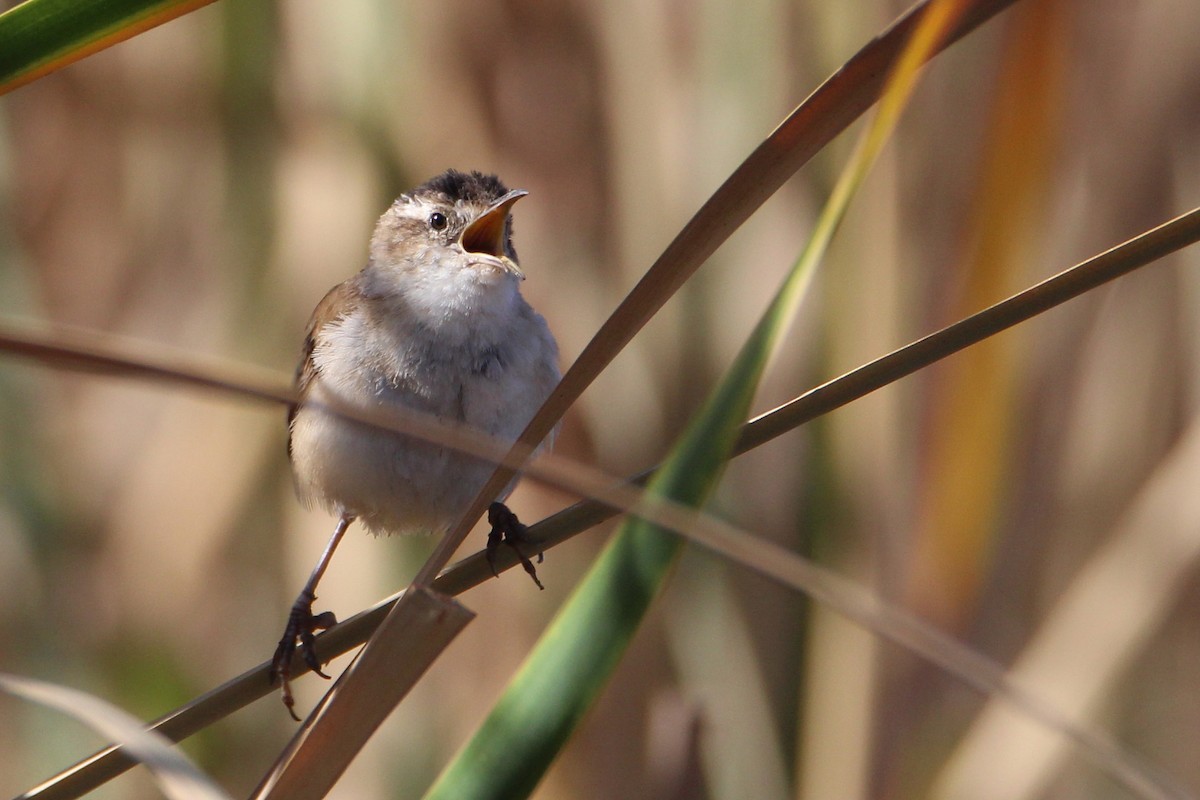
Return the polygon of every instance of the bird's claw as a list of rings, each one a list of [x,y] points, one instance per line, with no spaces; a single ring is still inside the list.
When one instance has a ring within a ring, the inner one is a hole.
[[[539,579],[533,563],[525,554],[519,545],[528,543],[527,528],[507,506],[500,502],[493,502],[488,509],[488,521],[492,528],[488,536],[485,554],[494,576],[499,577],[496,565],[496,553],[502,544],[511,548],[525,570],[540,590],[545,588]],[[544,554],[539,551],[537,555],[537,563],[542,563]]]
[[[314,673],[326,679],[331,677],[322,671],[315,645],[315,632],[329,628],[336,624],[336,619],[332,612],[312,613],[312,604],[316,599],[313,593],[305,590],[297,599],[290,612],[284,633],[278,644],[271,663],[269,678],[273,685],[277,680],[281,685],[282,700],[288,712],[295,720],[300,721],[294,710],[294,700],[290,686],[293,658],[298,648],[305,665]]]

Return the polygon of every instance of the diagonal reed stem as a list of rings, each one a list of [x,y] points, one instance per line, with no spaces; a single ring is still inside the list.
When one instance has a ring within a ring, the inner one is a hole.
[[[743,429],[735,450],[740,456],[808,422],[912,374],[933,363],[1151,263],[1200,240],[1200,211],[1199,207],[1081,263],[1003,301],[817,387],[791,401],[752,420]],[[268,662],[263,663],[154,722],[151,727],[173,740],[180,741],[271,692],[267,679]],[[21,796],[49,800],[79,798],[134,765],[118,748],[103,749]],[[547,550],[616,515],[619,511],[598,501],[583,500],[530,527],[530,537]],[[363,644],[398,600],[395,596],[344,621],[317,639],[322,658],[333,658]],[[457,595],[493,577],[482,551],[460,561],[437,577],[433,589],[446,595]],[[35,355],[26,337],[14,349],[11,336],[0,331],[0,351]],[[516,565],[515,555],[500,551],[497,567],[506,570]],[[62,349],[38,345],[37,354],[59,356]],[[632,483],[642,483],[652,469],[631,478]],[[196,381],[214,389],[223,382]],[[88,363],[72,350],[75,364]],[[142,377],[155,374],[153,369],[134,373]],[[106,365],[121,361],[107,354]]]

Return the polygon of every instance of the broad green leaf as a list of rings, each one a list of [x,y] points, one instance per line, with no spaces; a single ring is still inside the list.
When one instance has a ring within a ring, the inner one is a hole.
[[[0,95],[121,41],[210,3],[215,0],[28,0],[0,15]]]

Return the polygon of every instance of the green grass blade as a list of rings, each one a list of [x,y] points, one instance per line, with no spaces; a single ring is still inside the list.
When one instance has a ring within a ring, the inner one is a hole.
[[[622,527],[538,643],[482,727],[429,791],[426,798],[515,798],[529,795],[610,676],[682,548],[683,540],[644,520],[633,518]],[[765,365],[810,280],[814,260],[798,263],[717,390],[713,393],[649,485],[649,491],[696,507],[702,504],[714,488],[731,454]]]
[[[482,726],[427,793],[426,798],[465,800],[472,798],[520,798],[530,794],[590,706],[618,662],[681,546],[678,538],[659,534],[643,526],[643,530],[625,531],[613,539],[561,614],[553,621]]]
[[[684,540],[638,517],[626,521],[537,644],[486,721],[425,796],[431,800],[455,798],[518,798],[531,793],[611,674],[681,550]],[[732,451],[762,373],[810,279],[816,259],[800,260],[730,369],[647,487],[650,493],[700,507],[716,485]]]
[[[526,797],[531,793],[607,681],[683,547],[683,539],[644,519],[632,518],[625,523],[544,634],[487,719],[426,795],[427,800]],[[723,380],[704,404],[646,488],[652,494],[697,507],[707,501],[731,455],[764,370],[788,326],[854,194],[887,139],[914,84],[919,65],[936,46],[940,32],[953,22],[954,2],[934,2],[895,72],[878,114],[843,173],[806,246]]]
[[[28,0],[0,15],[0,95],[80,59],[214,1],[210,0]]]

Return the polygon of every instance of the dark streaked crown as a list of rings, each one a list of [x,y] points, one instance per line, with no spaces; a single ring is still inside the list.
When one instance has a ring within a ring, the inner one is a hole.
[[[478,171],[466,173],[450,169],[411,190],[410,195],[414,197],[435,197],[453,204],[461,201],[483,207],[491,204],[509,191],[496,175],[486,175]]]

